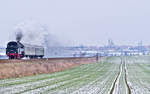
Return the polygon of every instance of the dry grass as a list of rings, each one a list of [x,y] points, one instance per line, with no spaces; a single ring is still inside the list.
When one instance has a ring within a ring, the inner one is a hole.
[[[87,64],[89,63],[96,62],[95,58],[64,58],[66,59],[63,58],[59,59],[43,59],[27,60],[0,60],[0,79],[16,77],[20,77],[34,75],[46,73],[51,73],[60,71],[70,68],[83,64]]]

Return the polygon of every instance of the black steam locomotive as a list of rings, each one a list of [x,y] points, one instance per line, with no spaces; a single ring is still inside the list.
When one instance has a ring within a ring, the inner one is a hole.
[[[39,58],[37,57],[43,58],[44,54],[44,47],[42,46],[31,45],[27,44],[23,44],[19,42],[12,41],[7,44],[6,53],[10,60],[11,59],[20,59],[24,57],[33,58]]]

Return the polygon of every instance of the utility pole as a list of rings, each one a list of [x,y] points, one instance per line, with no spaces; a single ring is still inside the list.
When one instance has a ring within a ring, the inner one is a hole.
[[[96,56],[96,61],[100,60],[99,59],[99,55],[97,51]]]

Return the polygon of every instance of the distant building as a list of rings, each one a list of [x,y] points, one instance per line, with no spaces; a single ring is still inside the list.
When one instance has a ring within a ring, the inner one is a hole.
[[[114,42],[112,41],[114,40],[109,39],[108,42],[108,48],[114,48],[115,46]]]

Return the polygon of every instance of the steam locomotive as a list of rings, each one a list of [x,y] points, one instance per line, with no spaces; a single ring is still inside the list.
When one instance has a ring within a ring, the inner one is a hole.
[[[42,46],[31,45],[27,44],[23,44],[18,41],[19,42],[12,41],[8,43],[7,46],[6,50],[6,54],[9,58],[10,59],[20,59],[25,57],[30,58],[43,58],[44,54],[44,47]]]

